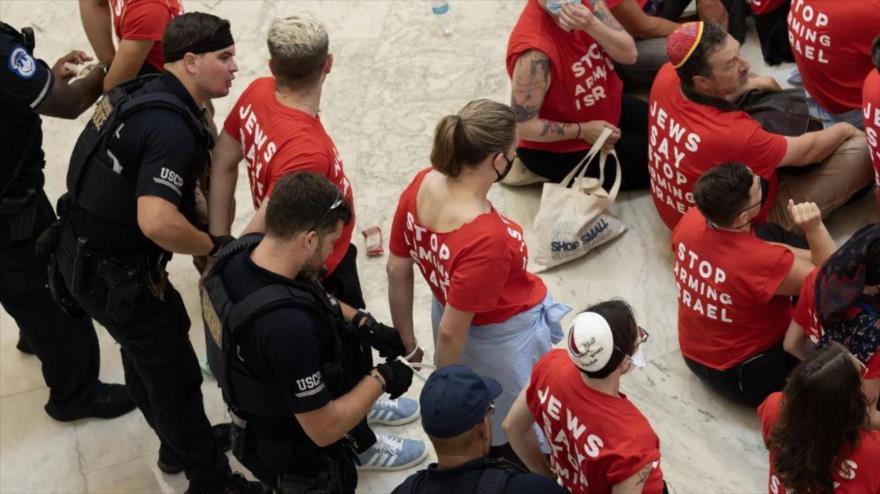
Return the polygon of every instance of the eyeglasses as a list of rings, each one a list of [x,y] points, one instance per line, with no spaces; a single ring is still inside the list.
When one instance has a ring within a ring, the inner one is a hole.
[[[489,416],[494,416],[495,412],[495,407],[494,402],[490,401],[487,408],[486,415]]]
[[[343,204],[345,200],[341,192],[337,189],[336,197],[334,201],[324,213],[312,226],[308,231],[315,231],[326,219],[331,212],[339,208]]]
[[[866,378],[868,372],[868,368],[867,365],[857,358],[854,358],[859,368],[862,379]]]
[[[639,344],[644,343],[649,339],[650,335],[643,327],[639,326],[638,327],[638,342]]]
[[[650,334],[642,327],[637,325],[637,330],[638,332],[636,341],[634,347],[636,347],[644,343],[649,340]],[[617,346],[614,344],[613,348],[622,353],[627,357],[629,357],[629,355]]]

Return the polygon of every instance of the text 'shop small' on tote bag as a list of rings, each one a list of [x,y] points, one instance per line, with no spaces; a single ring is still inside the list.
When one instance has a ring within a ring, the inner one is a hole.
[[[603,189],[605,167],[608,153],[601,150],[612,130],[606,128],[583,159],[559,184],[544,183],[539,209],[534,221],[535,245],[531,247],[534,272],[540,272],[581,257],[593,249],[617,237],[626,231],[626,226],[608,211],[609,206],[614,203],[621,185],[621,168],[615,152],[611,151],[615,158],[616,171],[615,180],[609,192]],[[598,153],[599,179],[585,177],[587,170]]]

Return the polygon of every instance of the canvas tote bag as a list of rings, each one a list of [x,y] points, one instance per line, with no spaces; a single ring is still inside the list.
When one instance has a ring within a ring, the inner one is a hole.
[[[603,189],[607,153],[601,150],[612,130],[606,128],[580,163],[559,184],[544,183],[539,209],[533,225],[536,237],[536,246],[531,246],[534,272],[540,272],[581,257],[593,249],[617,237],[626,231],[625,225],[608,211],[608,207],[614,203],[620,188],[622,176],[620,165],[615,152],[610,152],[615,158],[616,171],[615,180],[609,192]],[[598,153],[599,179],[585,177],[588,167]]]

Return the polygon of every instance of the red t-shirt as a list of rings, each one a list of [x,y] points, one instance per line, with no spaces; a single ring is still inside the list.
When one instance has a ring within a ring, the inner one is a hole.
[[[682,219],[672,233],[675,281],[677,290],[679,343],[683,354],[690,359],[714,369],[725,370],[767,349],[783,339],[791,319],[790,297],[778,296],[774,294],[794,264],[794,254],[787,248],[766,242],[756,237],[754,232],[734,232],[711,228],[697,208],[692,208]]]
[[[871,60],[871,48],[873,40],[880,31],[880,0],[792,0],[788,20],[789,38],[795,60],[802,77],[804,87],[816,101],[828,111],[835,114],[861,108],[861,90],[864,79],[873,67]]]
[[[148,40],[155,41],[145,61],[159,72],[163,70],[164,59],[162,47],[162,40],[167,22],[184,12],[180,0],[110,0],[114,27],[117,37],[121,40],[135,40],[139,41]]]
[[[319,118],[281,104],[275,98],[275,78],[265,77],[256,80],[244,91],[229,113],[224,125],[225,132],[240,143],[246,161],[254,207],[259,208],[263,200],[269,196],[276,182],[285,175],[305,171],[323,175],[339,188],[354,208],[352,188],[343,168],[343,163],[332,140],[325,130]],[[325,265],[331,274],[344,256],[350,244],[355,222],[353,218],[345,227]]]
[[[528,254],[521,227],[493,209],[451,232],[437,233],[419,224],[417,209],[417,195],[424,178],[432,169],[420,171],[401,195],[393,221],[389,246],[391,253],[399,257],[411,257],[418,266],[434,295],[444,306],[448,304],[461,311],[475,313],[472,324],[479,325],[502,322],[538,304],[545,298],[547,290],[542,280],[526,270]]]
[[[551,449],[551,467],[571,494],[611,494],[613,486],[633,476],[646,465],[652,464],[653,468],[642,490],[643,494],[657,494],[663,492],[664,483],[660,462],[659,439],[646,418],[622,393],[615,397],[590,388],[582,382],[579,371],[570,360],[565,350],[555,349],[547,353],[534,365],[526,395],[527,406],[542,431]]]
[[[874,431],[862,429],[855,449],[849,456],[841,461],[834,474],[835,494],[872,494],[880,492],[880,431]],[[776,392],[769,395],[757,410],[762,426],[762,436],[767,442],[779,418],[783,400],[783,393]],[[775,452],[771,449],[769,453],[769,475],[768,490],[769,494],[788,494],[776,472],[775,461]]]
[[[672,65],[667,63],[658,72],[650,93],[649,104],[649,168],[652,194],[656,209],[666,225],[672,230],[687,210],[694,206],[693,189],[698,178],[711,168],[724,162],[735,161],[746,164],[756,174],[769,181],[769,189],[765,204],[756,221],[765,221],[775,198],[777,187],[776,167],[781,163],[787,149],[785,137],[765,131],[760,124],[743,111],[722,111],[713,107],[697,103],[685,98],[680,89],[680,80]]]
[[[815,300],[815,285],[817,274],[821,268],[817,267],[804,279],[797,303],[792,313],[792,319],[801,327],[808,338],[813,344],[817,344],[824,334],[824,330],[819,322],[817,312]],[[875,379],[880,378],[880,351],[876,351],[867,363],[868,370],[865,379]]]
[[[778,8],[786,2],[786,0],[746,0],[750,6],[752,12],[758,15],[762,15],[767,14],[772,12]]]
[[[875,175],[878,186],[880,186],[880,72],[874,68],[865,79],[863,86],[862,97],[862,105],[866,137],[869,145],[870,153],[875,171]],[[880,197],[880,188],[877,189],[878,197]]]
[[[618,126],[621,109],[622,83],[615,71],[613,61],[596,41],[583,31],[566,32],[557,23],[555,19],[540,6],[537,0],[529,0],[509,38],[507,53],[507,73],[512,78],[514,66],[520,55],[529,50],[536,50],[546,55],[551,63],[551,81],[539,112],[539,118],[566,123],[602,120]],[[538,142],[521,139],[518,146],[529,149],[544,150],[560,153],[582,151],[591,146],[581,139],[552,142]]]

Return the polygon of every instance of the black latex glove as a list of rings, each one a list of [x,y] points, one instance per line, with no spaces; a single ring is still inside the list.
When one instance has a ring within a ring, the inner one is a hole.
[[[381,357],[388,359],[395,359],[399,356],[407,355],[398,331],[393,328],[378,322],[370,313],[363,310],[358,310],[358,312],[352,320],[352,324],[359,335],[367,340],[370,345],[378,351]]]
[[[380,373],[385,381],[385,391],[389,394],[391,399],[396,399],[408,390],[412,382],[413,376],[413,370],[405,364],[397,360],[390,360],[385,363],[376,366],[376,370]]]

